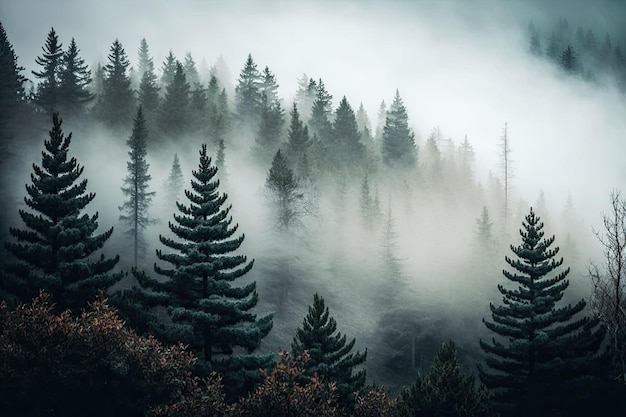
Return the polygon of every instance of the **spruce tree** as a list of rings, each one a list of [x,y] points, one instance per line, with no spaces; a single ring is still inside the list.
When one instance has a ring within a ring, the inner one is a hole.
[[[59,107],[63,114],[73,116],[79,116],[85,111],[85,105],[93,100],[94,96],[89,90],[89,86],[92,82],[91,73],[84,61],[79,55],[79,50],[73,37],[70,43],[62,58],[62,64],[59,77],[60,81],[59,90]]]
[[[308,313],[303,322],[302,327],[298,328],[292,343],[292,355],[296,357],[307,351],[311,359],[304,364],[305,369],[304,376],[309,378],[315,375],[328,382],[333,382],[337,383],[338,403],[343,404],[350,404],[354,399],[354,393],[360,391],[365,385],[366,370],[358,368],[364,364],[367,356],[367,352],[352,352],[355,342],[354,338],[348,342],[346,336],[337,331],[337,324],[335,319],[331,317],[322,297],[315,293],[313,305],[309,306]]]
[[[489,252],[494,246],[494,241],[492,233],[492,228],[493,224],[490,218],[488,210],[486,206],[483,206],[482,212],[480,217],[476,221],[476,229],[475,236],[478,243],[482,252],[486,251]]]
[[[99,110],[101,119],[110,126],[123,129],[127,128],[130,124],[134,107],[134,94],[131,88],[131,81],[127,73],[127,70],[130,64],[122,44],[116,39],[112,45],[108,57],[109,62],[104,68],[105,76],[104,80],[102,101]]]
[[[177,69],[177,60],[172,50],[169,50],[168,54],[165,59],[162,66],[161,71],[160,86],[164,89],[172,83]]]
[[[279,101],[270,102],[264,91],[262,98],[262,105],[260,121],[258,132],[255,139],[255,145],[254,150],[256,158],[265,164],[269,162],[277,150],[281,141],[284,122],[284,112]]]
[[[175,154],[171,168],[167,179],[164,184],[164,191],[165,201],[168,210],[176,208],[176,203],[179,199],[182,193],[184,184],[184,178],[180,164],[180,162],[177,154]]]
[[[190,52],[186,52],[184,59],[183,68],[185,75],[187,81],[194,91],[200,84],[200,77],[196,65],[196,63],[192,56]]]
[[[118,219],[127,225],[126,233],[132,239],[133,247],[133,265],[137,267],[139,258],[143,258],[145,251],[145,243],[143,232],[154,220],[149,216],[148,211],[155,193],[147,190],[152,176],[148,173],[149,165],[146,160],[148,132],[141,105],[139,106],[134,121],[133,131],[127,142],[129,149],[128,155],[130,159],[127,163],[128,174],[124,179],[122,190],[123,194],[128,198],[119,208],[122,213]]]
[[[250,53],[245,63],[244,67],[241,71],[235,91],[235,100],[236,110],[239,117],[240,121],[248,123],[254,126],[258,123],[258,118],[260,114],[262,96],[261,95],[262,77],[257,68],[257,66]]]
[[[602,371],[598,350],[604,339],[604,330],[598,327],[598,319],[581,315],[586,305],[584,300],[563,306],[558,305],[570,283],[567,279],[569,268],[556,272],[563,265],[563,258],[557,259],[558,247],[551,249],[556,237],[544,238],[543,224],[531,208],[520,230],[522,241],[520,246],[510,246],[515,258],[505,257],[506,262],[515,271],[503,270],[504,277],[516,284],[516,289],[508,289],[500,284],[497,288],[504,298],[501,306],[490,304],[492,321],[483,320],[487,328],[498,336],[490,341],[480,341],[480,345],[486,354],[485,363],[489,370],[479,365],[480,380],[489,388],[495,390],[496,400],[503,405],[513,406],[526,415],[537,415],[548,410],[562,412],[584,396],[584,385],[589,377]]]
[[[334,155],[335,163],[339,167],[344,166],[348,168],[353,168],[363,163],[365,154],[365,148],[361,141],[361,135],[359,132],[356,117],[352,108],[344,95],[335,113],[335,119],[333,125],[333,139],[329,146],[330,154]]]
[[[382,161],[387,167],[394,168],[409,168],[415,166],[417,161],[417,151],[415,143],[414,134],[408,126],[408,114],[397,89],[394,100],[387,114],[385,123],[382,134]]]
[[[16,116],[19,112],[25,102],[25,96],[23,84],[27,79],[20,73],[25,69],[18,65],[17,58],[12,45],[8,38],[4,28],[0,21],[0,81],[0,117],[0,150],[3,154],[5,151],[6,142],[14,133],[15,126],[14,121]]]
[[[268,198],[274,212],[275,222],[275,227],[280,230],[287,230],[300,222],[300,218],[306,213],[306,205],[300,180],[296,176],[279,149],[274,156],[265,184]]]
[[[149,125],[153,125],[154,120],[159,104],[159,94],[160,88],[158,85],[153,60],[149,53],[148,45],[144,37],[141,41],[138,54],[139,60],[138,70],[140,77],[139,87],[137,93],[138,102],[141,106]]]
[[[32,211],[20,210],[19,214],[26,227],[25,229],[11,228],[10,233],[18,242],[6,242],[5,247],[17,260],[7,265],[3,285],[8,292],[14,294],[24,302],[30,301],[41,288],[52,295],[60,311],[67,308],[77,312],[95,298],[99,291],[106,290],[121,278],[121,274],[109,274],[119,260],[118,255],[114,258],[93,258],[94,253],[101,248],[113,232],[112,228],[99,235],[93,235],[98,227],[98,214],[91,216],[81,213],[94,198],[95,194],[86,192],[87,180],[78,181],[84,170],[74,157],[68,159],[71,134],[65,137],[58,114],[53,113],[53,126],[45,143],[41,166],[33,164],[32,184],[26,185],[27,197],[23,200]]]
[[[190,88],[186,80],[182,64],[177,62],[174,76],[171,83],[166,88],[166,92],[161,109],[159,119],[159,125],[162,131],[167,134],[173,136],[180,135],[188,131],[190,96],[189,94]]]
[[[44,53],[36,59],[36,63],[42,67],[42,71],[32,71],[33,75],[42,81],[38,83],[35,98],[35,102],[46,112],[51,114],[58,109],[59,100],[60,70],[62,65],[63,55],[62,45],[53,27],[47,35],[46,43],[42,48]]]
[[[149,305],[163,305],[167,307],[171,321],[154,328],[157,336],[168,342],[181,341],[199,356],[198,370],[202,375],[214,370],[223,375],[226,391],[232,394],[249,387],[251,382],[260,378],[259,368],[268,366],[271,362],[271,355],[257,355],[253,354],[272,327],[272,315],[266,315],[259,319],[252,311],[258,301],[255,281],[238,287],[234,284],[251,270],[254,262],[236,252],[244,241],[244,235],[233,238],[239,225],[232,225],[231,206],[225,206],[227,196],[219,192],[219,181],[215,180],[217,170],[207,155],[207,146],[202,144],[198,170],[192,172],[191,189],[184,192],[189,204],[177,203],[178,213],[168,225],[175,238],[159,236],[160,241],[169,251],[157,250],[157,258],[170,266],[155,265],[156,273],[166,279],[155,279],[138,272],[137,277],[141,285],[151,291],[140,294],[143,301]]]
[[[151,70],[154,71],[154,63],[153,59],[150,54],[148,44],[145,38],[141,38],[140,45],[138,49],[138,65],[137,69],[140,77],[147,71]]]
[[[313,103],[309,125],[313,134],[314,134],[324,143],[328,143],[332,136],[332,125],[331,121],[332,111],[332,98],[333,96],[328,93],[321,78],[317,84],[316,97]]]
[[[309,160],[308,155],[312,142],[309,136],[308,127],[301,121],[297,106],[294,103],[291,113],[291,120],[288,132],[288,137],[286,149],[286,155],[287,157],[295,168],[296,175],[304,178],[309,176],[310,172],[308,164]]]
[[[266,96],[267,103],[272,106],[279,102],[278,92],[277,91],[279,86],[276,81],[275,76],[266,65],[261,75],[260,92]]]
[[[465,417],[483,417],[494,416],[491,405],[491,394],[484,386],[475,384],[475,377],[471,375],[466,375],[461,372],[460,363],[457,356],[457,350],[454,343],[450,342],[442,344],[435,356],[433,363],[429,371],[424,374],[419,373],[415,382],[401,393],[400,406],[403,415],[407,417],[436,416]]]
[[[575,74],[578,70],[578,65],[576,56],[571,46],[569,44],[566,49],[561,53],[560,58],[560,65],[562,69],[566,72],[570,74]]]

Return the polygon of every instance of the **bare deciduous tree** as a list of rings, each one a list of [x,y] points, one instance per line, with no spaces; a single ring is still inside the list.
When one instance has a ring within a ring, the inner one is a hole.
[[[588,267],[588,271],[593,287],[591,299],[591,306],[593,310],[602,320],[606,325],[612,349],[620,371],[619,379],[626,381],[626,248],[626,201],[620,198],[620,191],[611,192],[611,212],[603,215],[604,232],[593,231],[604,248],[604,265],[598,265],[592,262]]]

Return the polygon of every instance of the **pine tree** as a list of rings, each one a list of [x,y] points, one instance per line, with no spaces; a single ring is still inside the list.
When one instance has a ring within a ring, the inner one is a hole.
[[[576,56],[571,46],[569,44],[566,49],[561,53],[560,58],[560,65],[563,70],[568,73],[571,74],[578,72],[578,64]]]
[[[54,28],[51,29],[47,36],[46,42],[43,48],[43,54],[36,58],[36,63],[42,67],[42,71],[32,71],[36,78],[43,80],[37,84],[37,91],[35,97],[35,102],[46,112],[51,114],[58,109],[59,100],[60,70],[62,65],[63,55],[62,45],[59,41]]]
[[[141,41],[138,53],[139,62],[138,71],[140,75],[140,80],[139,87],[137,92],[138,96],[138,102],[141,106],[149,126],[153,124],[159,104],[159,94],[160,88],[158,85],[153,60],[150,55],[147,42],[144,37]]]
[[[313,305],[309,306],[308,313],[303,322],[302,327],[298,328],[292,343],[292,355],[296,357],[308,351],[310,358],[304,365],[305,369],[304,376],[309,378],[315,375],[328,382],[333,382],[337,383],[338,402],[343,405],[351,403],[354,399],[354,393],[360,391],[365,385],[366,370],[357,368],[365,363],[367,352],[352,352],[356,340],[354,338],[348,342],[346,336],[337,331],[337,324],[335,319],[331,317],[322,297],[315,293]]]
[[[279,86],[276,81],[275,76],[266,65],[261,75],[261,79],[260,90],[261,94],[265,94],[267,102],[270,106],[274,106],[275,104],[279,102],[278,92],[277,91]]]
[[[266,164],[268,163],[277,150],[283,136],[284,112],[279,101],[270,102],[264,92],[262,98],[263,105],[262,106],[260,122],[258,132],[255,139],[255,146],[254,151],[258,160]]]
[[[546,57],[554,61],[557,61],[559,57],[558,56],[558,49],[559,51],[556,34],[553,31],[546,50]]]
[[[261,95],[262,78],[250,53],[245,63],[244,67],[241,71],[235,91],[235,104],[238,117],[243,122],[256,126],[258,122],[258,118],[260,114],[262,96]]]
[[[14,133],[16,127],[15,122],[15,118],[24,104],[25,96],[23,84],[27,79],[20,73],[25,69],[18,65],[17,58],[12,45],[9,40],[4,28],[0,21],[0,81],[0,117],[0,152],[6,152],[5,146],[7,141]]]
[[[475,235],[478,243],[482,252],[489,252],[494,246],[494,241],[492,233],[492,226],[493,224],[490,218],[488,210],[486,206],[483,206],[482,212],[480,217],[476,221],[476,226],[477,224]]]
[[[177,154],[175,154],[171,168],[167,179],[164,184],[164,190],[165,202],[168,209],[176,208],[176,203],[179,199],[182,193],[184,184],[184,178],[180,164],[180,162]]]
[[[148,132],[141,105],[139,106],[134,121],[133,131],[127,142],[129,149],[128,155],[130,159],[127,163],[128,174],[124,179],[122,191],[129,199],[119,208],[122,213],[119,218],[127,227],[126,233],[132,238],[133,247],[133,265],[137,267],[138,261],[145,253],[144,230],[155,221],[149,216],[148,211],[155,193],[147,190],[152,176],[148,173],[149,165],[146,160]]]
[[[64,114],[72,116],[77,116],[82,114],[85,109],[85,105],[93,100],[94,96],[89,90],[89,86],[92,82],[91,73],[84,61],[79,55],[79,50],[73,37],[69,46],[63,55],[59,78],[60,82],[59,89],[59,107]]]
[[[129,126],[132,119],[132,115],[134,107],[134,94],[131,88],[131,82],[127,70],[130,64],[122,44],[116,39],[112,45],[108,57],[109,62],[104,68],[105,74],[102,100],[100,110],[100,116],[103,121],[111,126],[121,128],[125,128]]]
[[[140,273],[136,274],[141,285],[151,290],[141,296],[148,305],[167,305],[171,322],[154,329],[158,336],[166,341],[180,340],[199,356],[199,372],[203,374],[214,370],[222,374],[227,391],[234,394],[261,376],[257,369],[270,365],[271,355],[252,355],[272,326],[272,314],[258,319],[252,311],[258,300],[255,282],[238,287],[233,284],[251,270],[254,261],[247,261],[246,256],[235,254],[243,242],[244,235],[234,238],[238,225],[232,225],[232,219],[229,215],[232,206],[225,206],[227,196],[218,191],[219,181],[214,180],[217,170],[207,155],[207,145],[202,145],[198,170],[192,172],[191,189],[184,192],[189,204],[177,203],[179,214],[174,214],[174,222],[170,222],[169,227],[175,238],[160,236],[159,240],[171,252],[157,251],[157,257],[171,267],[155,265],[155,272],[166,280],[157,280]]]
[[[308,127],[302,122],[296,105],[294,105],[290,113],[291,117],[290,125],[288,131],[288,136],[286,150],[286,155],[292,166],[295,166],[295,172],[297,176],[304,178],[308,177],[310,174],[308,154],[313,141],[309,137]]]
[[[187,52],[184,59],[183,68],[185,75],[187,81],[194,91],[198,86],[201,86],[200,81],[200,77],[196,65],[196,63],[192,56],[190,52]]]
[[[164,91],[166,87],[172,84],[177,68],[177,64],[178,62],[172,50],[169,50],[168,54],[165,59],[162,66],[161,71],[160,85]]]
[[[380,143],[382,141],[382,137],[387,115],[387,109],[386,104],[384,100],[380,104],[377,116],[377,120],[376,129],[374,137],[376,141]]]
[[[60,311],[67,308],[77,312],[93,300],[98,292],[105,290],[121,278],[121,274],[108,274],[119,261],[119,257],[105,259],[104,255],[95,260],[91,256],[101,248],[113,232],[113,228],[99,235],[93,235],[98,227],[98,214],[91,216],[80,213],[95,197],[95,193],[86,193],[87,179],[77,182],[85,169],[73,157],[68,160],[68,153],[71,140],[71,133],[66,137],[61,128],[61,119],[54,112],[52,129],[49,133],[50,139],[45,141],[45,150],[42,154],[42,166],[33,164],[32,184],[25,186],[28,196],[23,200],[32,211],[20,210],[19,214],[26,227],[25,229],[11,228],[10,233],[18,242],[6,242],[5,247],[18,261],[7,265],[3,285],[8,292],[17,295],[24,303],[34,297],[42,289],[51,294]]]
[[[457,355],[457,350],[454,343],[450,342],[442,344],[436,355],[429,371],[424,374],[419,373],[415,382],[401,393],[400,408],[405,416],[410,417],[433,416],[483,417],[494,416],[491,405],[491,394],[484,386],[475,384],[475,377],[471,375],[463,375]]]
[[[396,168],[407,168],[415,166],[417,162],[417,151],[415,143],[414,134],[408,127],[408,114],[397,89],[394,100],[387,114],[384,128],[382,134],[382,161],[387,167]]]
[[[498,289],[503,297],[503,305],[497,306],[490,304],[493,321],[483,320],[487,328],[498,336],[489,342],[481,340],[480,345],[487,355],[486,364],[494,373],[479,366],[479,374],[482,381],[487,387],[496,390],[496,398],[499,402],[519,407],[527,414],[535,415],[541,411],[566,409],[572,395],[580,396],[584,392],[569,391],[576,388],[574,384],[600,371],[598,350],[604,338],[604,330],[597,327],[599,320],[580,315],[585,307],[585,301],[581,300],[573,305],[557,306],[569,284],[567,277],[570,268],[556,272],[563,263],[563,258],[557,260],[558,248],[550,249],[556,237],[544,238],[543,224],[531,209],[522,224],[523,229],[519,231],[523,241],[520,246],[510,246],[516,258],[505,257],[506,262],[515,271],[502,270],[506,279],[515,283],[518,288],[510,290],[499,284]],[[549,276],[553,271],[557,275]]]
[[[150,54],[148,44],[145,38],[141,38],[140,45],[138,49],[138,65],[137,70],[140,77],[142,77],[145,72],[150,70],[154,71],[154,63],[153,59]]]
[[[175,137],[184,133],[188,130],[190,97],[189,94],[190,87],[186,80],[182,64],[178,61],[176,64],[176,71],[171,83],[166,88],[166,92],[160,112],[159,125],[162,131],[170,135]]]
[[[365,149],[361,141],[361,135],[359,132],[355,115],[353,110],[344,95],[335,113],[335,119],[333,125],[332,142],[329,146],[330,154],[334,155],[335,165],[344,166],[350,169],[364,163]]]
[[[316,98],[313,103],[309,124],[312,133],[316,135],[324,143],[328,143],[332,136],[332,124],[330,120],[332,115],[332,98],[333,96],[328,93],[321,78],[317,84]]]
[[[377,219],[380,215],[380,208],[376,199],[372,194],[369,183],[368,176],[365,175],[361,183],[359,203],[363,222],[366,228],[372,229]]]

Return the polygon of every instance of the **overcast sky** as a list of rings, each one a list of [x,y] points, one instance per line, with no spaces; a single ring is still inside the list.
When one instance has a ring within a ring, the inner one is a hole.
[[[118,37],[134,64],[140,39],[146,37],[158,69],[169,48],[181,59],[188,50],[199,64],[203,57],[211,65],[221,54],[235,79],[249,52],[262,69],[266,64],[276,73],[282,97],[288,99],[295,94],[297,78],[305,72],[313,78],[323,78],[336,104],[344,94],[355,108],[362,101],[372,120],[382,98],[389,103],[397,87],[404,99],[419,143],[437,126],[458,144],[466,134],[477,151],[482,175],[498,169],[498,141],[504,122],[508,121],[515,172],[514,186],[532,203],[543,188],[548,202],[560,207],[571,190],[577,205],[591,213],[606,204],[610,190],[626,185],[626,163],[622,162],[626,147],[626,106],[623,96],[608,89],[599,90],[584,82],[564,78],[554,67],[527,55],[526,25],[533,19],[540,29],[564,15],[575,28],[578,23],[595,27],[599,37],[610,31],[616,39],[624,39],[624,1],[441,1],[385,2],[363,1],[170,1],[0,0],[0,18],[29,77],[50,27],[54,27],[65,47],[73,36],[88,64],[105,60],[111,43]]]

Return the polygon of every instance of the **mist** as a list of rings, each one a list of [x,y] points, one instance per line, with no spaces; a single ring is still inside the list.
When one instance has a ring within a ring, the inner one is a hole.
[[[93,73],[95,63],[105,63],[111,42],[119,38],[135,68],[139,41],[146,37],[158,73],[170,48],[180,60],[189,51],[199,66],[204,60],[210,66],[223,59],[231,78],[222,80],[232,102],[237,78],[249,52],[261,70],[267,65],[275,73],[287,120],[302,74],[323,80],[336,108],[344,94],[355,111],[362,102],[375,132],[378,109],[382,99],[389,105],[397,88],[405,103],[421,157],[428,137],[436,126],[454,150],[467,137],[475,152],[473,195],[448,193],[408,177],[409,188],[383,173],[371,175],[371,185],[381,202],[381,215],[375,228],[364,228],[359,216],[359,191],[362,178],[331,178],[318,185],[318,215],[305,217],[302,226],[288,232],[277,231],[263,191],[269,167],[256,161],[250,151],[256,131],[238,131],[226,143],[226,172],[219,173],[232,208],[232,218],[246,238],[240,252],[255,260],[255,266],[245,279],[258,281],[259,312],[275,312],[274,328],[262,346],[267,351],[289,348],[295,328],[300,325],[315,292],[324,295],[341,332],[357,339],[357,349],[369,348],[368,377],[390,385],[405,383],[411,379],[393,378],[381,357],[390,347],[381,342],[386,314],[423,314],[416,322],[425,341],[423,359],[429,361],[439,341],[456,338],[468,366],[479,360],[476,349],[490,301],[499,301],[495,286],[504,280],[501,273],[509,244],[518,245],[522,217],[544,193],[546,228],[557,236],[556,245],[564,245],[566,234],[561,216],[569,195],[573,201],[577,218],[576,259],[566,259],[576,296],[588,297],[589,286],[584,277],[586,261],[599,258],[601,252],[593,231],[601,229],[601,214],[608,209],[610,192],[625,185],[626,98],[608,78],[591,84],[578,77],[568,77],[556,66],[529,53],[527,27],[531,21],[541,30],[547,30],[557,19],[566,17],[572,26],[586,25],[624,45],[626,11],[618,1],[590,2],[495,1],[393,2],[356,1],[232,2],[179,1],[91,2],[68,0],[49,2],[26,0],[0,4],[2,22],[29,79],[49,28],[54,27],[65,47],[73,36]],[[118,209],[124,199],[120,189],[126,170],[128,131],[117,132],[71,120],[64,124],[64,132],[74,132],[71,152],[84,167],[89,191],[97,193],[87,212],[99,212],[100,231],[115,226],[115,233],[104,249],[108,255],[122,254],[121,268],[130,268],[130,260],[124,257],[124,237]],[[144,268],[151,273],[160,234],[166,234],[173,208],[162,200],[163,185],[176,152],[180,158],[186,186],[198,164],[198,148],[207,138],[185,137],[148,149],[152,190],[157,192],[150,214],[160,221],[148,230]],[[47,128],[12,160],[9,222],[16,223],[33,162],[41,163],[41,147]],[[392,219],[403,290],[391,307],[376,298],[387,285],[380,254],[386,219]],[[510,205],[513,221],[503,225],[494,180],[502,178],[500,138],[506,121],[511,150],[512,170]],[[479,259],[474,246],[477,220],[484,205],[489,208],[495,232],[507,227],[488,259]]]

